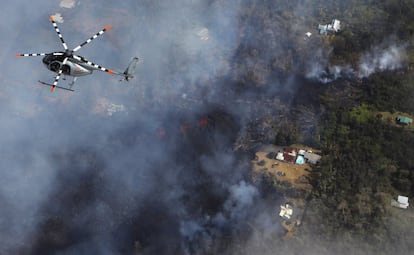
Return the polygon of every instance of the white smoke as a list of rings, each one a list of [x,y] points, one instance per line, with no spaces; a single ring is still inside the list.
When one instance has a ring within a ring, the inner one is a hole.
[[[228,188],[229,195],[223,206],[222,210],[212,217],[206,215],[203,217],[196,220],[192,219],[180,221],[180,234],[186,238],[191,241],[197,236],[206,232],[206,226],[225,226],[229,222],[236,222],[245,216],[245,212],[249,211],[248,208],[253,205],[256,198],[258,194],[257,188],[249,184],[244,181],[240,181],[239,183],[233,185]],[[212,229],[209,229],[209,233],[216,232]]]
[[[315,79],[322,83],[326,84],[343,77],[348,77],[352,76],[355,72],[349,65],[347,66],[341,66],[337,65],[325,67],[318,63],[314,63],[316,64],[312,65],[310,70],[306,73],[305,77],[309,79]]]
[[[402,68],[405,57],[404,47],[392,45],[382,50],[378,47],[374,47],[371,51],[363,55],[361,58],[358,71],[358,77],[363,78],[369,76],[375,72],[379,72],[387,70],[394,70]]]
[[[240,183],[233,185],[229,188],[230,195],[228,199],[224,205],[225,210],[229,212],[231,220],[236,220],[240,217],[247,208],[253,204],[254,199],[258,194],[257,190],[253,185],[248,184],[244,181],[240,181]]]
[[[69,9],[74,7],[76,3],[75,0],[62,0],[59,5],[59,6],[63,8],[67,8]]]
[[[306,71],[305,77],[309,79],[316,80],[324,84],[332,82],[340,78],[364,78],[368,77],[374,73],[389,70],[396,70],[401,68],[404,66],[405,58],[405,48],[402,46],[391,45],[386,47],[380,46],[373,47],[370,51],[363,54],[360,58],[357,69],[353,68],[349,64],[345,65],[329,65],[328,60],[331,54],[331,51],[325,54],[321,51],[317,51],[315,58],[317,61],[313,61],[308,67]]]
[[[194,220],[191,220],[187,221],[181,221],[179,230],[181,235],[185,237],[190,241],[194,241],[193,240],[196,235],[197,234],[203,231],[203,228],[200,223]]]

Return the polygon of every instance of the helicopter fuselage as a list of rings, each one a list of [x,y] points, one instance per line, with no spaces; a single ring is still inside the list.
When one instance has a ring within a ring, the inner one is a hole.
[[[57,35],[58,36],[65,51],[61,51],[49,53],[17,53],[15,57],[21,57],[44,56],[42,61],[46,68],[55,73],[56,75],[53,83],[49,83],[41,81],[39,83],[50,87],[51,92],[54,92],[56,88],[72,91],[74,90],[72,88],[78,76],[79,77],[92,74],[94,70],[100,71],[112,75],[118,75],[123,77],[123,80],[129,81],[133,77],[132,72],[134,71],[138,61],[137,57],[133,58],[127,68],[123,73],[112,70],[92,62],[79,55],[74,54],[80,49],[91,42],[98,37],[102,35],[107,31],[111,29],[111,27],[107,26],[85,41],[72,49],[69,49],[63,38],[63,37],[52,15],[49,19],[51,22]],[[70,76],[74,77],[72,82],[69,84],[69,88],[62,86],[57,86],[62,75]]]
[[[45,66],[51,71],[57,73],[61,67],[62,73],[69,76],[78,77],[87,75],[92,74],[93,70],[97,69],[92,66],[88,65],[88,64],[73,58],[74,57],[68,57],[66,64],[62,66],[65,55],[64,56],[62,51],[62,55],[58,55],[48,54],[44,57],[42,61]]]

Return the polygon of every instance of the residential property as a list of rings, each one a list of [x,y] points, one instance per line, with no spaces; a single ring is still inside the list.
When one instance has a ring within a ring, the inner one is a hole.
[[[403,116],[397,116],[396,118],[396,122],[399,124],[404,125],[408,125],[412,124],[413,120],[410,118]]]
[[[399,195],[397,201],[393,200],[391,201],[391,205],[398,208],[407,209],[409,206],[408,197],[402,196]]]
[[[318,164],[321,158],[321,156],[312,152],[313,151],[308,151],[304,153],[304,157],[308,163],[316,165],[317,164]]]
[[[323,25],[319,24],[318,26],[319,32],[321,35],[326,35],[331,32],[334,33],[339,32],[341,28],[341,25],[339,20],[335,19],[329,24]]]
[[[284,156],[283,152],[278,152],[276,156],[276,159],[282,161],[284,161],[284,157],[283,154]]]
[[[294,163],[296,160],[297,154],[297,150],[295,148],[289,147],[290,148],[286,148],[283,153],[284,161],[291,162],[289,163]]]
[[[292,217],[293,213],[293,209],[290,205],[286,203],[285,205],[281,205],[280,207],[280,211],[279,216],[283,218],[288,220],[289,219]]]
[[[289,148],[284,148],[283,151],[280,151],[276,153],[276,155],[275,159],[286,162],[291,163],[295,163],[299,165],[303,165],[303,164],[307,163],[315,165],[319,163],[321,156],[312,152],[311,150],[298,149],[291,147],[287,147]]]

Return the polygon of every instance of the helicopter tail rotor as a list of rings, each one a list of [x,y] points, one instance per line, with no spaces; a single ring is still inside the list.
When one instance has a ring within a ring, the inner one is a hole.
[[[137,67],[138,61],[139,63],[139,59],[138,57],[134,57],[130,62],[128,66],[124,72],[123,74],[124,78],[124,80],[128,81],[134,77],[133,73],[134,74]]]

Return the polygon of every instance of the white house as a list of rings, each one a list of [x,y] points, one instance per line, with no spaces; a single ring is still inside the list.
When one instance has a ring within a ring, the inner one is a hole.
[[[280,207],[281,209],[279,214],[282,218],[286,219],[290,219],[293,213],[293,208],[288,204],[284,204],[286,205],[281,205]]]
[[[409,206],[408,197],[402,196],[399,195],[397,201],[393,200],[391,201],[391,205],[398,208],[407,209]]]
[[[278,152],[276,158],[277,160],[284,161],[284,157],[283,152]]]
[[[335,33],[339,31],[340,31],[341,27],[340,21],[336,19],[335,19],[329,24],[323,25],[319,24],[318,27],[320,34],[325,35],[326,35],[330,32],[334,32]]]
[[[409,197],[402,196],[398,196],[398,200],[397,200],[400,205],[400,208],[407,209],[409,205],[408,198]]]
[[[304,153],[304,157],[307,161],[308,163],[316,165],[317,164],[318,164],[321,159],[321,156],[317,154],[316,154],[308,151]]]

